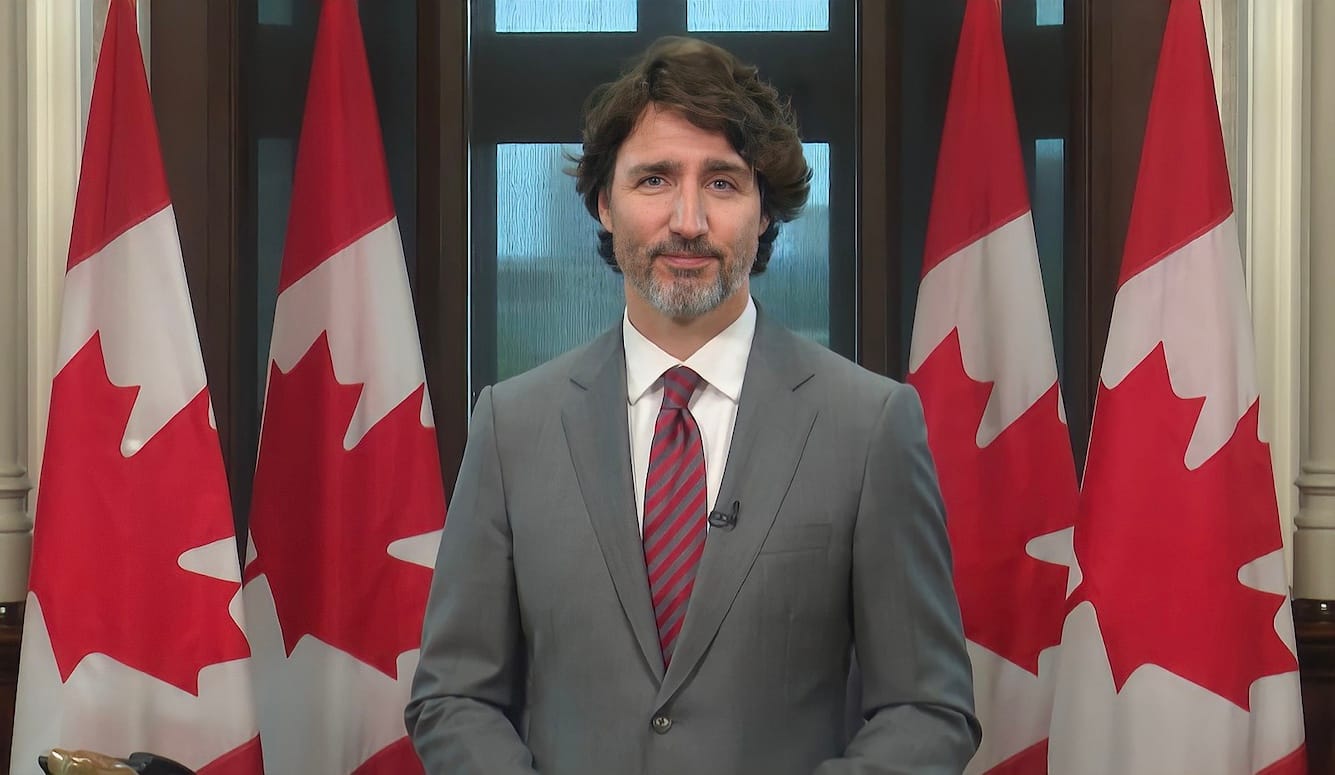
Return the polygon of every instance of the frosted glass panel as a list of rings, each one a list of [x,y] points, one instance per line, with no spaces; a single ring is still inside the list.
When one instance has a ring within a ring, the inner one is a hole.
[[[258,0],[257,5],[258,23],[264,25],[292,25],[294,20],[293,0]]]
[[[598,224],[588,214],[574,188],[574,179],[562,171],[569,165],[562,152],[579,153],[579,145],[541,144],[500,144],[496,152],[497,215],[497,322],[497,380],[518,374],[595,337],[620,318],[624,303],[621,278],[596,253]]]
[[[1035,141],[1035,183],[1032,209],[1045,293],[1059,369],[1063,371],[1064,289],[1064,206],[1065,176],[1064,139],[1039,139]]]
[[[813,173],[809,198],[802,215],[795,221],[783,224],[766,272],[751,279],[752,294],[763,306],[766,312],[797,333],[829,346],[830,242],[829,218],[830,146],[825,143],[804,143],[804,154]]]
[[[296,146],[292,138],[262,138],[257,139],[256,223],[257,291],[257,369],[259,405],[263,403],[264,390],[268,374],[268,359],[286,229],[290,205]]]
[[[829,0],[687,0],[688,31],[825,31],[829,29]]]
[[[1036,0],[1036,26],[1056,26],[1064,24],[1064,0]]]
[[[632,32],[637,30],[637,17],[636,0],[496,0],[495,29],[499,33],[586,32]]]

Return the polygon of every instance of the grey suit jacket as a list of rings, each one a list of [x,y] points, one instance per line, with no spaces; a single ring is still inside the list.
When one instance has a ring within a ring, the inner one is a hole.
[[[717,504],[741,503],[734,529],[711,528],[674,657],[664,671],[643,558],[631,478],[624,354],[619,326],[586,346],[482,393],[473,416],[468,445],[449,509],[425,617],[422,651],[405,718],[416,749],[431,775],[639,775],[961,773],[981,736],[972,711],[971,675],[953,588],[942,506],[918,398],[912,388],[870,373],[760,315]],[[850,731],[845,712],[850,690],[860,693],[863,724]],[[854,652],[860,678],[848,681]]]

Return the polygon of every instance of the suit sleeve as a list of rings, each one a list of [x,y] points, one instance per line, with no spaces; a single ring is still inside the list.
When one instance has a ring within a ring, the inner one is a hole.
[[[973,709],[972,675],[952,580],[951,559],[942,501],[928,445],[922,408],[916,392],[909,386],[896,386],[884,404],[868,451],[853,545],[852,593],[856,657],[861,670],[862,712],[866,722],[850,742],[842,758],[826,761],[816,770],[819,775],[957,775],[963,771],[982,738]]]
[[[444,527],[424,619],[421,653],[405,715],[407,730],[428,774],[435,775],[533,775],[533,757],[517,731],[525,679],[522,636],[512,560],[512,548],[494,420],[491,388],[482,391],[470,426],[469,438]]]

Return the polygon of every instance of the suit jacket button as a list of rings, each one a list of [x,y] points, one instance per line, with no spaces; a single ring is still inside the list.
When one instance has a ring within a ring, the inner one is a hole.
[[[653,731],[661,735],[666,733],[671,729],[673,722],[671,718],[665,715],[658,715],[652,718],[651,725]]]

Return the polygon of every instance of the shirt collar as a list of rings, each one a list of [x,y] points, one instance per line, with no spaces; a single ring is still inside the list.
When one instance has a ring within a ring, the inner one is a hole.
[[[630,322],[627,313],[623,313],[623,344],[626,360],[628,402],[633,405],[655,387],[666,370],[677,365],[684,365],[695,371],[708,383],[734,403],[739,400],[756,326],[757,313],[753,300],[748,297],[747,305],[742,314],[730,325],[705,344],[685,361],[679,361],[641,334]]]

